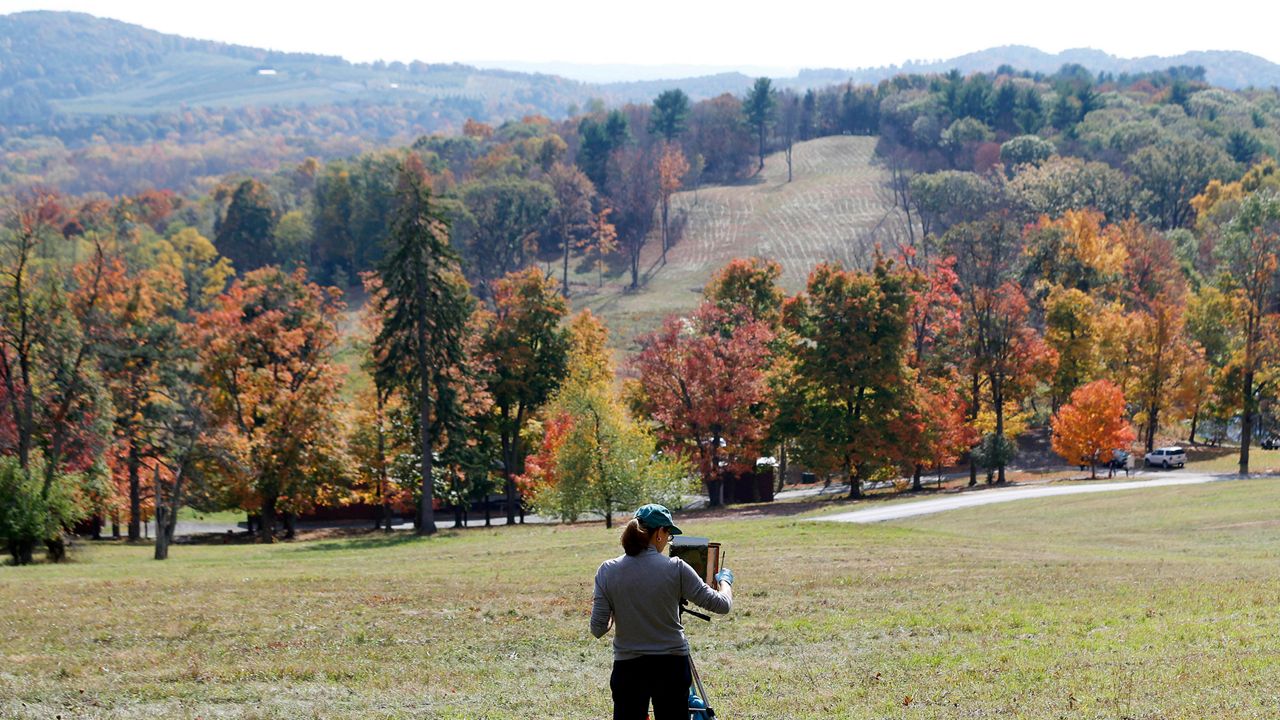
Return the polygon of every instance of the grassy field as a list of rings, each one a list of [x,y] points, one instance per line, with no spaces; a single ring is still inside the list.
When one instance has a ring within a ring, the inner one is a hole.
[[[1280,483],[1275,480],[1247,480],[1212,485],[1019,502],[869,527],[803,522],[798,515],[738,519],[685,517],[686,530],[721,540],[740,579],[734,613],[688,631],[721,716],[727,718],[1268,718],[1280,714],[1280,619],[1277,615]],[[151,562],[149,547],[81,546],[72,564],[0,569],[0,716],[8,718],[600,718],[608,715],[609,646],[586,633],[591,578],[598,562],[616,553],[615,534],[599,525],[443,533],[432,539],[372,536],[261,546],[178,546],[168,563]]]
[[[619,347],[625,347],[638,334],[656,328],[665,314],[691,309],[699,302],[701,291],[713,273],[734,258],[756,256],[778,260],[784,268],[783,285],[788,292],[802,290],[811,267],[823,260],[838,260],[851,267],[868,265],[876,242],[889,248],[899,225],[891,206],[886,205],[881,190],[882,170],[872,164],[875,137],[828,137],[797,144],[793,152],[794,181],[786,183],[786,164],[781,154],[769,155],[762,173],[738,185],[706,187],[694,192],[682,192],[673,199],[672,217],[684,214],[686,221],[681,240],[669,251],[666,266],[660,264],[661,247],[657,227],[642,257],[643,289],[629,291],[630,273],[606,277],[604,289],[596,289],[596,273],[589,269],[572,276],[575,308],[588,307],[606,319]]]

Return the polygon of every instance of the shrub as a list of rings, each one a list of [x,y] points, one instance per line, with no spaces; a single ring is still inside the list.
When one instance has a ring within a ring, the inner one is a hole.
[[[16,565],[32,563],[34,547],[42,541],[50,546],[54,559],[60,559],[62,533],[84,518],[86,514],[80,502],[82,485],[96,477],[94,472],[73,475],[59,474],[45,491],[43,466],[35,462],[30,469],[23,469],[15,457],[0,457],[0,538],[5,544]]]

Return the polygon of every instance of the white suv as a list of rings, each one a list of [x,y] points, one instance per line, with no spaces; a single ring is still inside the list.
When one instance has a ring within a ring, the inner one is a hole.
[[[1186,455],[1184,449],[1176,446],[1159,448],[1146,454],[1144,458],[1145,465],[1150,466],[1158,466],[1167,469],[1173,467],[1184,467],[1186,460]]]

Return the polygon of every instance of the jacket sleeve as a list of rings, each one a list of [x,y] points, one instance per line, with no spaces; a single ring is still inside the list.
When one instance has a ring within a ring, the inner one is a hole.
[[[712,588],[698,576],[696,571],[682,559],[677,559],[680,571],[682,597],[700,607],[718,614],[727,614],[731,609],[732,602],[728,596]]]
[[[612,615],[612,608],[605,593],[604,569],[602,565],[596,574],[590,621],[590,631],[595,638],[600,638],[606,634],[609,628]]]

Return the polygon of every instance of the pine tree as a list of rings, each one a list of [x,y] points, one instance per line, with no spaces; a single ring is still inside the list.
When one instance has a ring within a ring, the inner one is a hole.
[[[458,256],[448,243],[448,224],[434,207],[421,160],[412,155],[401,164],[396,190],[397,203],[386,253],[378,271],[383,291],[372,299],[373,309],[384,321],[373,343],[379,379],[416,401],[420,454],[421,491],[418,534],[435,533],[432,477],[433,449],[451,427],[457,427],[465,418],[460,377],[466,361],[466,331],[475,304],[460,269]]]

